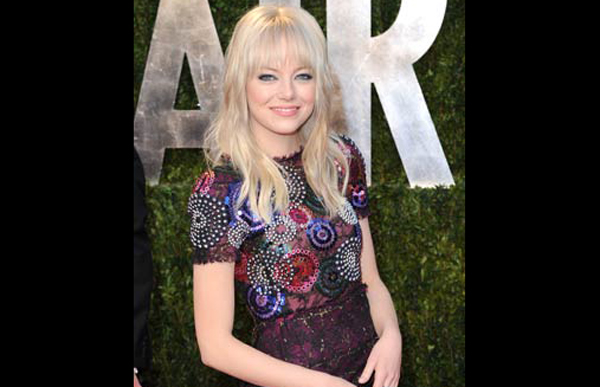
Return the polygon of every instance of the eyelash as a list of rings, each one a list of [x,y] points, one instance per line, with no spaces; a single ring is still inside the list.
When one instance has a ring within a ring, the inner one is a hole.
[[[263,74],[258,76],[258,79],[262,81],[267,81],[276,80],[276,78],[274,75],[268,74]],[[305,73],[297,75],[297,77],[304,77],[300,80],[308,81],[313,79],[313,76],[307,73]]]

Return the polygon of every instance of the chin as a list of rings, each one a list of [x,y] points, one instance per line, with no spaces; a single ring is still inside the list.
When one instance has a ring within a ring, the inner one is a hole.
[[[294,129],[277,129],[271,130],[275,133],[279,135],[293,135],[297,134],[300,128],[301,127],[298,127]]]
[[[270,128],[272,132],[282,135],[292,135],[297,133],[300,129],[304,123],[304,121],[302,124],[292,123],[287,123],[287,125],[271,125]]]

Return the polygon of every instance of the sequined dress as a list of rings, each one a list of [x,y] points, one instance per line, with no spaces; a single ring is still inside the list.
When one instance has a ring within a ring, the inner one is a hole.
[[[357,385],[372,348],[378,338],[371,318],[366,293],[367,285],[362,283],[360,263],[362,247],[362,234],[359,220],[370,215],[368,201],[364,159],[356,144],[347,136],[342,135],[339,145],[349,161],[350,173],[346,194],[346,204],[333,216],[326,216],[322,204],[307,182],[302,165],[302,149],[288,156],[272,158],[289,172],[286,183],[290,197],[290,204],[284,213],[276,213],[270,224],[265,224],[253,215],[247,202],[236,214],[232,206],[239,195],[242,182],[239,174],[226,165],[204,172],[197,180],[188,204],[188,212],[191,218],[190,238],[194,247],[193,264],[204,264],[214,262],[235,262],[235,278],[236,292],[241,292],[254,322],[252,335],[253,347],[279,359],[341,377]],[[338,164],[339,186],[343,186],[344,169]],[[240,386],[250,387],[254,385],[240,381]]]

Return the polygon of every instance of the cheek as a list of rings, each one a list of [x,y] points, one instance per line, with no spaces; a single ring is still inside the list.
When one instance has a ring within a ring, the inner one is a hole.
[[[304,102],[308,105],[314,105],[314,104],[316,97],[316,86],[307,86],[301,90],[301,97]]]
[[[249,83],[246,88],[246,92],[247,100],[249,105],[258,107],[258,106],[262,105],[268,101],[268,97],[263,89],[254,85],[251,83]]]

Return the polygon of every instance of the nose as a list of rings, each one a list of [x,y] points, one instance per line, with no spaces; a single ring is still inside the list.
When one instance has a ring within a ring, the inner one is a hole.
[[[285,79],[280,82],[279,92],[278,94],[279,98],[286,100],[290,100],[294,99],[295,95],[295,87],[293,81],[288,79]]]

